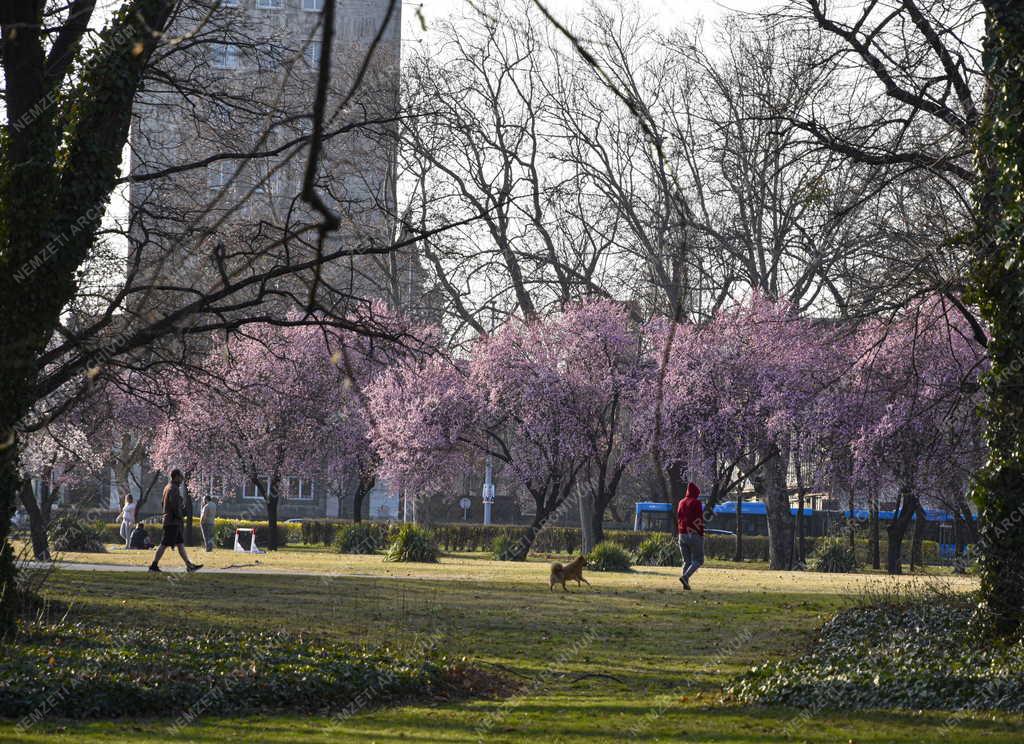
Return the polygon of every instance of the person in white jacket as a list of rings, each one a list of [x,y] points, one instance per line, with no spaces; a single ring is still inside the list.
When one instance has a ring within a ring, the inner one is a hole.
[[[125,503],[118,518],[121,523],[120,534],[125,542],[125,550],[129,547],[131,533],[136,523],[136,512],[137,506],[134,502],[133,496],[129,493],[125,498]]]
[[[214,549],[215,527],[215,522],[217,510],[217,502],[208,495],[204,497],[204,504],[201,511],[200,522],[201,529],[204,539],[206,552],[210,552]]]

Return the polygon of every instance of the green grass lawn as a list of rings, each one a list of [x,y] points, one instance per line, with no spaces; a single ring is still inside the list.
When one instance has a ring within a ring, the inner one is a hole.
[[[522,684],[523,692],[510,697],[363,710],[345,718],[275,715],[234,719],[208,718],[172,733],[167,729],[175,714],[196,701],[169,701],[169,719],[98,722],[43,721],[22,734],[12,722],[0,723],[0,742],[153,742],[160,741],[343,742],[617,742],[621,741],[770,742],[1019,742],[1024,739],[1024,720],[1020,716],[921,712],[836,713],[741,706],[723,698],[719,689],[732,675],[760,661],[795,651],[827,616],[863,590],[883,585],[889,579],[779,573],[762,570],[709,568],[696,575],[697,592],[682,593],[672,569],[642,569],[629,574],[587,574],[594,587],[565,594],[548,592],[545,563],[501,564],[469,557],[444,559],[438,566],[384,565],[379,557],[311,555],[309,559],[332,576],[218,574],[160,577],[139,573],[58,571],[47,585],[46,595],[69,605],[71,618],[105,624],[167,625],[188,632],[218,628],[287,630],[335,640],[412,647],[429,637],[446,654],[466,657],[485,670],[497,670]],[[282,565],[292,557],[269,556],[265,565]],[[972,581],[959,578],[953,585],[969,589]]]

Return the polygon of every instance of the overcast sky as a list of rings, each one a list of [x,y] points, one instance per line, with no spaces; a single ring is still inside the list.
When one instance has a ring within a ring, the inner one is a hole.
[[[667,27],[699,16],[709,21],[731,11],[751,11],[764,10],[780,4],[781,0],[623,0],[624,3],[635,5],[649,18],[656,18]],[[403,39],[408,43],[423,37],[422,23],[416,13],[419,8],[427,26],[427,35],[429,36],[431,22],[469,9],[468,0],[404,0],[403,5]],[[591,0],[546,0],[545,5],[560,21],[571,22],[573,15],[585,9]]]

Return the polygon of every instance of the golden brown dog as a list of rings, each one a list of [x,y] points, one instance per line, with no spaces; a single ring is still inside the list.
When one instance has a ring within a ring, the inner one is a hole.
[[[567,592],[566,581],[571,580],[576,580],[578,587],[583,582],[590,586],[589,582],[583,577],[582,572],[586,562],[585,556],[581,555],[569,563],[563,566],[561,563],[555,562],[551,564],[549,589],[553,591],[553,588],[556,583],[561,583],[563,590]]]

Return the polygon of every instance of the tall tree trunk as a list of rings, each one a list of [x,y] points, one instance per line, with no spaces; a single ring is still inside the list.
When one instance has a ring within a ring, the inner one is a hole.
[[[11,519],[15,510],[15,495],[20,491],[21,485],[17,461],[17,449],[15,441],[0,444],[0,639],[8,638],[14,633],[16,626],[16,618],[19,604],[17,595],[16,572],[13,547],[9,541]],[[16,419],[4,421],[5,427],[0,428],[0,437],[8,425],[12,428]]]
[[[5,176],[0,183],[0,232],[3,269],[0,273],[0,346],[5,368],[0,376],[0,637],[13,633],[17,606],[14,557],[8,538],[21,480],[18,470],[18,425],[35,401],[39,357],[59,324],[62,312],[76,296],[80,270],[94,244],[104,209],[120,175],[120,164],[131,121],[132,103],[151,55],[176,4],[158,0],[133,0],[109,24],[88,64],[76,68],[75,85],[68,85],[70,65],[56,63],[43,53],[41,4],[8,2],[3,4],[5,95],[5,112],[9,123],[33,117],[30,127],[5,127]],[[64,22],[58,38],[69,43],[65,58],[73,59],[79,36],[74,25],[90,26],[92,3],[76,4],[71,21]],[[67,238],[47,262],[46,270],[18,278],[15,271],[42,254],[58,235]],[[66,91],[70,122],[45,104]],[[41,106],[44,115],[31,114]]]
[[[362,520],[362,515],[364,504],[366,497],[372,490],[376,483],[376,476],[360,476],[353,497],[353,523],[360,523]]]
[[[534,541],[542,529],[545,523],[545,518],[538,513],[534,517],[523,536],[516,540],[508,550],[508,559],[515,561],[524,561],[528,555]]]
[[[769,537],[769,568],[776,570],[791,570],[793,566],[794,536],[794,521],[786,488],[786,478],[788,455],[774,445],[761,452],[762,465],[760,469],[760,477],[755,478],[755,491],[760,483],[760,494],[766,506]]]
[[[880,569],[880,531],[879,508],[878,497],[877,493],[872,493],[869,497],[870,521],[870,544],[872,565],[874,569]]]
[[[23,482],[19,494],[23,506],[29,518],[30,532],[34,559],[41,561],[50,561],[51,557],[48,545],[48,520],[36,498],[33,489],[32,482],[28,480]]]
[[[924,566],[923,557],[923,540],[925,531],[927,527],[927,522],[926,513],[919,502],[915,514],[916,518],[915,520],[912,544],[910,569],[912,573],[916,567],[920,568]]]
[[[271,489],[271,493],[267,499],[268,531],[269,531],[268,540],[268,550],[277,550],[277,528],[278,514],[279,496]]]
[[[980,177],[975,193],[977,257],[969,284],[968,300],[977,304],[990,332],[987,354],[991,364],[982,382],[987,396],[984,406],[988,458],[974,480],[973,495],[980,508],[981,525],[979,545],[984,546],[980,564],[982,602],[994,632],[1011,638],[1024,623],[1024,570],[1020,567],[1024,548],[1024,464],[1024,367],[1019,363],[1024,349],[1024,216],[1021,205],[1024,200],[1024,129],[1020,124],[1024,106],[1024,5],[1017,0],[982,0],[987,14],[983,64],[990,88],[997,92],[986,97],[986,110],[978,133],[976,159]]]
[[[736,521],[735,530],[736,534],[734,560],[736,562],[741,562],[743,559],[743,546],[742,541],[743,537],[742,510],[743,499],[741,493],[737,493],[736,506]]]
[[[686,484],[683,479],[684,466],[678,463],[668,467],[666,471],[669,493],[669,502],[675,506],[684,496]]]
[[[798,495],[798,503],[796,520],[797,542],[797,549],[796,564],[800,566],[804,566],[806,561],[804,514],[805,498],[805,489],[802,474],[802,470],[799,455],[794,460],[797,483]]]
[[[605,540],[604,527],[604,514],[595,510],[592,516],[592,532],[595,545],[599,544]]]
[[[581,551],[583,555],[588,555],[599,541],[595,533],[595,521],[594,494],[587,489],[580,488],[577,492],[578,511],[579,515],[581,535]]]
[[[917,495],[909,488],[904,486],[901,490],[900,509],[887,530],[888,538],[887,569],[890,574],[895,575],[902,573],[902,543],[918,505]]]
[[[855,498],[851,484],[848,493],[848,508],[849,518],[847,522],[847,529],[850,546],[851,551],[856,552],[856,528],[857,522],[854,511],[855,509]]]
[[[556,480],[553,484],[542,489],[530,491],[535,503],[535,514],[524,535],[509,548],[508,555],[510,560],[525,560],[531,548],[536,537],[552,517],[566,501],[575,486],[576,480],[574,473],[563,482]]]

